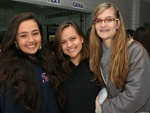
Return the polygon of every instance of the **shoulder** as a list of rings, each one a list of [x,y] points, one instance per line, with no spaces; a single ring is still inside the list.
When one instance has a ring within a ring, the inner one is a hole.
[[[128,52],[129,58],[134,56],[137,57],[139,56],[140,58],[145,52],[146,54],[146,51],[144,47],[140,44],[136,42],[132,42],[128,47]]]
[[[147,65],[145,64],[149,63],[149,57],[147,52],[143,46],[137,42],[135,41],[136,42],[132,42],[128,47],[128,56],[130,64],[131,67],[132,64],[137,65]]]
[[[144,48],[142,45],[135,41],[133,41],[128,47],[128,51],[139,50],[143,50]]]

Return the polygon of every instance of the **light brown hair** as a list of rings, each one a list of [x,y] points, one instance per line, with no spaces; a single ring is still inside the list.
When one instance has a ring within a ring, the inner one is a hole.
[[[56,57],[61,63],[62,68],[65,76],[64,78],[66,78],[66,75],[71,72],[71,70],[69,66],[70,58],[70,57],[64,54],[62,50],[61,43],[61,37],[62,31],[66,28],[70,26],[75,29],[75,30],[78,34],[79,36],[83,38],[84,41],[85,39],[85,37],[83,33],[79,27],[76,23],[70,20],[68,20],[66,21],[59,25],[59,26],[56,31],[55,36],[55,38],[53,44],[53,51],[56,56]],[[83,61],[87,61],[88,63],[89,53],[88,46],[86,41],[83,42],[85,43],[82,43],[81,57],[80,62],[81,63]]]
[[[125,85],[127,73],[128,73],[129,65],[127,49],[127,43],[129,39],[126,38],[126,36],[123,21],[122,17],[118,9],[115,5],[108,3],[101,3],[96,9],[94,15],[93,22],[97,17],[97,16],[105,10],[109,8],[110,8],[113,10],[116,17],[117,18],[120,20],[120,26],[116,33],[116,34],[113,39],[113,45],[112,52],[111,56],[109,60],[110,64],[109,71],[109,77],[111,81],[117,88],[121,87]],[[95,27],[95,24],[93,24],[91,33],[90,38],[90,69],[94,72],[94,76],[95,80],[98,78],[100,86],[103,83],[102,78],[100,72],[100,63],[103,52],[102,54],[102,39],[97,35]]]

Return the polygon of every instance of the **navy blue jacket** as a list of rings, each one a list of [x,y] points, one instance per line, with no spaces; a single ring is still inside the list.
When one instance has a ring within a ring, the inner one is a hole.
[[[55,95],[53,93],[52,87],[48,77],[34,60],[31,60],[33,64],[35,73],[35,75],[39,84],[41,91],[41,92],[43,99],[43,107],[41,113],[61,113],[61,111],[58,107],[58,105]],[[0,113],[2,112],[3,113],[25,113],[25,112],[22,105],[17,103],[16,105],[14,101],[14,96],[13,98],[12,93],[8,93],[10,94],[5,94],[5,97],[4,98],[0,98],[0,111],[1,109]]]

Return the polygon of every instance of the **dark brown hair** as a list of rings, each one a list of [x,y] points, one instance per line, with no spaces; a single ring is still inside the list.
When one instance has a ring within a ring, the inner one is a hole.
[[[1,49],[2,49],[1,53],[0,54],[0,81],[1,95],[5,90],[6,88],[1,86],[6,86],[10,91],[14,91],[16,92],[14,96],[15,101],[19,103],[21,101],[22,104],[26,112],[30,112],[33,111],[36,113],[40,113],[41,111],[43,102],[39,85],[36,78],[34,73],[33,66],[27,54],[26,54],[22,51],[20,49],[16,49],[15,44],[16,37],[18,28],[21,22],[31,19],[35,21],[38,25],[40,31],[42,43],[42,49],[37,51],[35,55],[36,60],[45,73],[48,75],[53,88],[54,92],[56,96],[60,107],[63,108],[64,104],[64,99],[63,90],[61,86],[62,77],[60,72],[58,66],[57,60],[51,55],[49,50],[48,45],[44,36],[42,26],[39,20],[33,13],[28,12],[26,13],[22,13],[15,16],[11,21],[4,36]]]
[[[150,58],[150,30],[148,28],[141,26],[142,27],[138,27],[135,31],[135,33],[133,39],[134,39],[141,43],[147,51],[149,55]]]

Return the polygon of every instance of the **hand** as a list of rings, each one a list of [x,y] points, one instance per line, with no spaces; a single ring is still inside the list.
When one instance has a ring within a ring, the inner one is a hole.
[[[96,107],[100,106],[99,99],[100,95],[99,94],[96,98],[95,103]],[[104,102],[107,102],[108,100],[108,98],[106,98]]]
[[[100,106],[99,99],[100,95],[99,94],[96,98],[95,103],[96,107]]]

